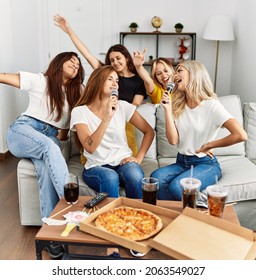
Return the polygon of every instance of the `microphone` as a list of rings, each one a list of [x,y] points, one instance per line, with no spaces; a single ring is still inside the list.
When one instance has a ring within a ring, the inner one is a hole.
[[[117,89],[113,88],[115,89],[112,89],[111,94],[111,96],[116,96],[118,99],[119,94]],[[113,108],[112,106],[112,110],[115,110],[114,106]]]
[[[175,85],[174,82],[170,82],[167,84],[167,88],[165,92],[163,93],[166,94],[170,94],[170,93],[173,89]],[[164,101],[163,100],[163,104],[166,104],[168,102]]]

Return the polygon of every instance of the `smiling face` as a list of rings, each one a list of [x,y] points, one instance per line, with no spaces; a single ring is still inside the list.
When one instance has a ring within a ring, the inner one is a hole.
[[[104,93],[105,94],[110,95],[113,89],[117,89],[118,91],[118,76],[116,72],[114,71],[109,74],[111,75],[109,75],[104,83],[103,89]]]
[[[114,51],[109,54],[109,59],[112,67],[119,73],[124,71],[124,68],[125,70],[127,66],[127,62],[125,56],[120,52],[114,52]]]
[[[73,79],[78,73],[79,67],[80,69],[80,64],[78,58],[74,56],[72,56],[71,59],[63,63],[63,80],[66,81],[70,79]]]
[[[182,91],[186,91],[187,85],[188,85],[190,80],[190,76],[189,71],[183,66],[181,65],[180,64],[176,70],[176,72],[174,78],[175,84],[178,90]]]
[[[156,65],[155,74],[155,76],[158,82],[159,82],[165,89],[168,83],[173,81],[173,72],[170,68],[169,66],[162,62],[158,62]]]

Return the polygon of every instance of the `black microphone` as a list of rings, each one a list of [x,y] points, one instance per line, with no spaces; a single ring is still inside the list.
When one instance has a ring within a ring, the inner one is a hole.
[[[170,94],[170,93],[173,89],[175,85],[174,82],[170,82],[167,84],[167,88],[165,92],[163,93],[166,94]],[[163,104],[166,104],[168,102],[164,101],[163,100]]]
[[[117,89],[112,89],[111,94],[111,96],[116,96],[118,99],[119,94]],[[115,110],[115,107],[112,107],[112,110]]]

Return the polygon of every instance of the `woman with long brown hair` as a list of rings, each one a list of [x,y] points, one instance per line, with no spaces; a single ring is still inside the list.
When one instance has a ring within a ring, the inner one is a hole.
[[[64,186],[63,177],[69,172],[66,163],[60,149],[60,140],[66,140],[69,129],[70,115],[72,109],[80,97],[83,87],[84,71],[79,58],[75,52],[65,52],[57,55],[51,62],[45,73],[38,73],[20,72],[16,74],[4,73],[0,73],[0,83],[6,84],[28,92],[29,103],[27,108],[15,121],[9,128],[7,134],[7,144],[11,153],[17,157],[22,158],[28,158],[34,163],[38,179],[40,207],[42,217],[48,217],[61,197],[63,196]],[[50,245],[46,247],[52,258],[57,258],[63,256],[63,248],[59,245]]]
[[[117,73],[119,77],[119,99],[124,100],[137,106],[139,106],[143,101],[147,97],[145,87],[143,81],[138,74],[133,64],[132,58],[129,52],[126,47],[120,44],[117,44],[110,47],[107,52],[105,59],[105,65],[112,65],[114,69]],[[104,64],[96,58],[90,51],[87,47],[80,39],[72,29],[69,24],[67,20],[63,17],[59,15],[55,15],[54,18],[55,25],[59,27],[66,33],[67,33],[71,40],[78,50],[88,62],[94,70],[100,67]]]
[[[72,110],[70,128],[76,131],[80,142],[83,147],[83,153],[87,160],[84,167],[83,178],[86,184],[97,192],[106,192],[112,197],[119,197],[119,186],[122,185],[125,189],[127,197],[134,198],[142,198],[142,179],[144,175],[140,165],[153,140],[154,134],[153,129],[137,111],[135,106],[125,101],[117,99],[116,95],[110,94],[118,90],[118,75],[112,66],[108,65],[99,68],[94,71],[89,78],[83,94],[76,107]],[[141,145],[138,150],[137,154],[133,157],[132,152],[127,143],[125,132],[125,126],[128,121],[144,134]]]

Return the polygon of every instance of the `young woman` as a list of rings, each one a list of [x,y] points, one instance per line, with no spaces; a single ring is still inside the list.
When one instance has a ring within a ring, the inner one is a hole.
[[[133,64],[133,61],[131,56],[127,49],[123,45],[117,44],[111,47],[110,47],[106,55],[105,64],[108,65],[112,65],[114,69],[117,73],[119,77],[119,99],[124,100],[137,106],[140,105],[147,96],[143,81],[138,74]],[[79,38],[71,28],[67,20],[63,17],[59,15],[55,15],[54,18],[55,24],[63,30],[70,38],[78,50],[89,63],[93,69],[99,68],[102,64],[90,51],[85,45]]]
[[[219,147],[224,147],[238,143],[247,139],[247,134],[241,126],[224,107],[218,100],[216,95],[213,91],[213,86],[206,68],[200,63],[196,61],[184,61],[179,64],[174,77],[175,83],[174,93],[171,98],[166,94],[163,95],[161,104],[164,108],[166,124],[166,135],[169,143],[178,147],[178,153],[176,163],[160,168],[154,171],[151,176],[159,179],[159,185],[158,199],[169,200],[181,200],[181,189],[180,180],[186,177],[190,177],[190,171],[192,165],[193,167],[193,176],[201,181],[201,191],[211,184],[215,184],[217,178],[221,178],[221,169],[212,149]],[[218,131],[221,127],[225,127],[231,134],[221,139],[215,139],[217,135]]]
[[[76,107],[72,110],[71,117],[71,129],[75,129],[79,140],[84,150],[84,155],[87,159],[83,173],[83,178],[86,184],[97,192],[107,192],[112,197],[119,197],[119,186],[122,185],[125,189],[127,198],[142,198],[142,179],[144,175],[140,165],[153,140],[154,133],[152,128],[136,110],[136,106],[122,100],[118,100],[116,96],[111,94],[113,90],[118,90],[118,75],[112,66],[107,65],[94,70],[88,80],[83,94]],[[132,157],[132,151],[128,146],[125,134],[125,128],[126,122],[129,122],[139,129],[144,135],[141,145],[136,155]]]
[[[59,200],[63,195],[64,185],[63,179],[68,170],[65,160],[60,149],[60,140],[67,140],[71,110],[80,97],[83,88],[82,84],[84,77],[84,72],[77,54],[73,52],[65,52],[57,55],[51,62],[45,73],[37,73],[19,72],[18,74],[0,73],[0,83],[6,84],[28,92],[29,98],[28,108],[16,120],[9,128],[7,134],[7,144],[11,153],[17,157],[30,159],[34,163],[38,179],[40,207],[42,217],[48,217],[56,205]],[[63,255],[63,248],[59,245],[50,245],[47,248],[52,258],[57,258]]]
[[[135,51],[134,54],[133,62],[136,69],[141,78],[143,79],[147,93],[150,97],[153,104],[160,103],[163,93],[167,90],[168,83],[173,82],[174,76],[174,69],[172,65],[168,59],[161,57],[154,60],[151,67],[151,76],[148,72],[143,66],[145,62],[145,58],[146,48],[142,52],[138,51]]]
[[[128,50],[122,45],[118,44],[109,48],[106,55],[105,62],[106,65],[112,65],[114,69],[117,73],[119,77],[119,99],[124,100],[136,106],[142,105],[143,100],[147,98],[146,90],[143,81],[138,74],[133,64],[132,58]],[[67,20],[59,15],[55,15],[54,18],[55,24],[63,30],[70,38],[78,50],[88,62],[93,69],[97,69],[103,65],[90,51],[86,46],[79,38],[71,28]],[[137,152],[138,148],[136,144],[134,126],[128,123],[126,127],[126,133],[129,147],[132,149],[134,156]],[[81,155],[81,162],[83,165],[86,159]]]

